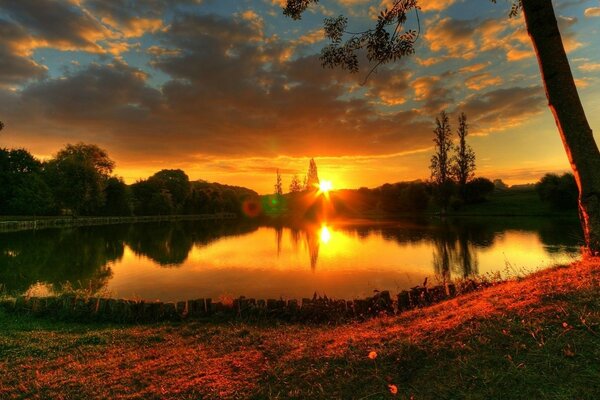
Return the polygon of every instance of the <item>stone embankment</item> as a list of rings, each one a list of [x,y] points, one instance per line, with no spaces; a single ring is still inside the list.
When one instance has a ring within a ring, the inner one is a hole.
[[[0,308],[10,312],[77,321],[102,321],[122,323],[141,323],[203,319],[218,319],[223,318],[248,320],[270,318],[291,321],[333,322],[354,319],[359,319],[384,314],[397,314],[408,310],[433,304],[463,293],[469,292],[490,285],[490,283],[467,280],[456,284],[449,284],[429,288],[418,286],[392,297],[389,291],[383,291],[365,299],[347,300],[332,299],[325,297],[304,298],[300,301],[296,300],[270,299],[264,300],[241,297],[228,303],[214,302],[210,298],[173,302],[153,302],[93,297],[80,297],[73,295],[64,295],[56,297],[34,297],[20,296],[13,299],[0,300]]]

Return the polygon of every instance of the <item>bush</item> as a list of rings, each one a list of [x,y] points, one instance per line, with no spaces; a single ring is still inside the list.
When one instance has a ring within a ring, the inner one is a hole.
[[[495,190],[495,185],[491,180],[484,178],[480,177],[474,179],[466,184],[465,191],[465,201],[468,203],[479,203],[485,201],[490,194]]]
[[[556,210],[568,210],[577,209],[578,205],[578,188],[573,174],[566,173],[561,176],[554,174],[546,174],[536,185],[536,190],[541,200],[550,204],[551,207]]]

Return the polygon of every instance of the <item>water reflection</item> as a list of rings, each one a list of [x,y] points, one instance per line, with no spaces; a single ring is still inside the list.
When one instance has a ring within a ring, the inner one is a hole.
[[[396,290],[416,285],[427,276],[449,279],[502,269],[507,261],[524,268],[535,269],[557,262],[564,262],[578,256],[581,235],[577,221],[553,221],[545,219],[483,219],[338,222],[325,224],[259,226],[249,221],[236,221],[212,223],[190,222],[139,224],[0,234],[0,285],[11,294],[23,293],[37,283],[43,283],[52,291],[58,291],[66,283],[95,292],[106,290],[116,295],[175,300],[181,297],[217,296],[223,293],[252,296],[308,296],[316,290],[338,297],[353,297],[370,293],[374,289]]]
[[[112,274],[111,266],[122,260],[126,246],[137,255],[146,257],[162,267],[179,267],[185,262],[194,245],[205,246],[217,239],[228,236],[246,234],[258,228],[255,224],[231,222],[218,223],[176,222],[177,223],[133,224],[17,232],[0,234],[0,288],[10,294],[21,294],[35,284],[41,282],[49,285],[58,292],[66,284],[96,292],[105,287]]]

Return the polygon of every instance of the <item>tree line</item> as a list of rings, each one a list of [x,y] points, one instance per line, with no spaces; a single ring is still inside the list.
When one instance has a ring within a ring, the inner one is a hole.
[[[104,150],[93,144],[78,143],[67,145],[48,161],[40,161],[25,149],[0,149],[0,215],[53,215],[110,216],[194,214],[225,212],[240,213],[242,203],[246,198],[258,196],[256,192],[246,188],[202,181],[190,181],[185,172],[179,169],[167,169],[159,171],[150,177],[128,185],[119,177],[112,175],[115,164]]]

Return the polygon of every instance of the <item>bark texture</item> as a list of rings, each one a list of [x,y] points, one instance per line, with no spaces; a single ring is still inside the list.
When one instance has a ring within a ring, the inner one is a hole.
[[[551,0],[522,0],[523,10],[529,35],[534,46],[542,76],[547,98],[558,128],[579,189],[579,212],[586,243],[586,252],[592,256],[600,256],[600,154],[581,103],[562,41]]]

